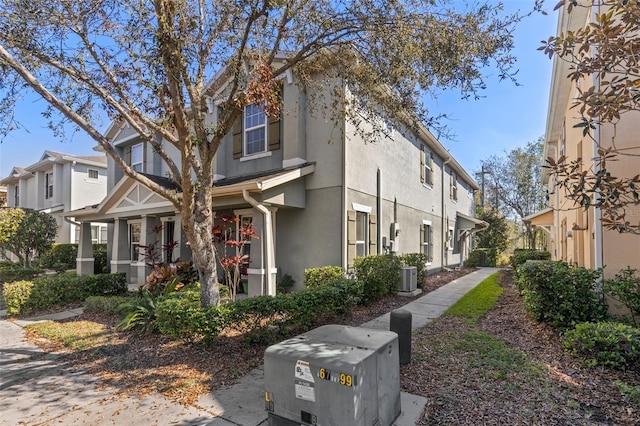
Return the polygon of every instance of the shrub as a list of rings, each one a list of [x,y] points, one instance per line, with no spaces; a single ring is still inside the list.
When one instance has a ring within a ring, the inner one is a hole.
[[[630,313],[630,322],[636,327],[640,318],[640,277],[636,275],[638,271],[629,267],[616,273],[614,278],[605,280],[603,288],[605,293],[609,295],[628,309]]]
[[[124,303],[130,302],[134,297],[128,296],[90,296],[83,302],[83,308],[85,313],[112,315],[117,315],[119,312],[118,307]]]
[[[73,273],[61,273],[36,277],[30,284],[30,291],[25,301],[23,293],[18,299],[13,299],[14,293],[6,291],[8,284],[5,284],[4,296],[7,304],[13,306],[11,314],[14,315],[19,313],[42,309],[47,309],[58,304],[63,305],[78,302],[82,302],[90,296],[124,295],[127,291],[126,278],[125,274],[106,274],[90,276],[77,276]]]
[[[567,331],[565,335],[565,348],[573,355],[581,357],[584,363],[591,366],[600,365],[618,369],[635,364],[640,360],[640,330],[621,323],[600,322],[598,323],[585,323],[579,324],[572,330]]]
[[[525,307],[531,316],[538,321],[546,322],[557,328],[569,328],[578,323],[603,320],[606,315],[606,306],[602,295],[598,292],[597,281],[601,274],[600,270],[593,271],[580,267],[573,267],[563,262],[549,261],[529,262],[520,265],[515,282],[522,296]]]
[[[477,248],[469,253],[469,258],[464,262],[465,266],[470,267],[495,267],[497,264],[498,253],[497,249],[493,248]]]
[[[25,268],[17,263],[9,262],[5,261],[5,262],[0,263],[0,283],[12,282],[13,281],[31,280],[43,272],[41,269],[37,269]]]
[[[174,339],[182,339],[190,341],[202,339],[209,342],[216,338],[225,325],[224,324],[223,316],[224,308],[220,307],[210,307],[204,310],[200,306],[199,292],[195,291],[180,291],[163,298],[156,305],[156,314],[157,328],[159,332]]]
[[[122,304],[118,307],[118,311],[126,315],[116,324],[116,330],[137,331],[146,334],[150,334],[157,331],[156,314],[156,298],[148,290],[143,290],[140,297],[133,298],[129,301]]]
[[[315,288],[335,282],[343,278],[344,276],[344,271],[342,267],[338,266],[325,266],[313,268],[305,269],[304,274],[304,284],[306,288]]]
[[[510,258],[510,264],[516,276],[518,267],[523,264],[528,260],[550,260],[551,256],[550,252],[527,249],[515,249],[514,254]]]
[[[357,280],[363,284],[364,299],[366,303],[379,300],[387,295],[397,293],[401,280],[401,261],[399,257],[391,254],[387,255],[372,255],[363,257],[359,257],[354,260],[354,272]]]
[[[40,256],[39,261],[40,266],[44,268],[54,269],[58,270],[75,269],[78,250],[78,244],[66,244],[58,243],[52,245],[50,249],[42,255]]]
[[[17,281],[9,283],[5,283],[3,289],[3,294],[7,308],[8,315],[15,315],[19,314],[30,298],[33,287],[33,283],[30,281]]]
[[[94,274],[105,274],[110,273],[110,267],[107,262],[107,244],[93,244],[94,266]]]
[[[417,282],[419,287],[423,287],[426,277],[427,270],[426,266],[428,259],[426,255],[422,253],[411,253],[400,256],[402,261],[406,266],[412,266],[417,268]]]

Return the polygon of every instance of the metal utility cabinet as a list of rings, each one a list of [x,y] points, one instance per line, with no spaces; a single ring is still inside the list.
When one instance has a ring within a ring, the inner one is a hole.
[[[269,425],[275,426],[304,425],[333,426],[390,426],[401,413],[400,398],[398,339],[395,332],[337,325],[326,325],[271,346],[265,351],[264,366],[266,390],[265,395],[265,406],[268,411]]]

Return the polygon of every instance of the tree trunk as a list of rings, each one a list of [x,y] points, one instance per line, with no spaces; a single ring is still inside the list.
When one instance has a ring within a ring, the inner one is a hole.
[[[201,307],[217,306],[220,301],[217,272],[217,262],[213,239],[214,216],[212,210],[212,187],[202,184],[194,192],[193,202],[185,200],[182,208],[183,218],[182,224],[192,250],[194,264],[198,272],[201,286]]]

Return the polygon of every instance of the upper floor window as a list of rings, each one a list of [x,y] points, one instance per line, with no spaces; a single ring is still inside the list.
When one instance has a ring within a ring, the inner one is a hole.
[[[144,144],[141,143],[131,146],[131,160],[130,164],[131,168],[137,172],[143,172],[143,145]]]
[[[267,151],[266,150],[266,142],[267,138],[266,129],[266,116],[263,107],[255,104],[253,105],[249,105],[245,108],[244,123],[244,155],[251,155]]]
[[[452,170],[451,169],[450,182],[450,198],[455,201],[458,199],[458,178],[456,173]]]
[[[426,147],[422,145],[421,154],[421,182],[427,185],[433,185],[433,159],[432,152]]]
[[[88,169],[87,173],[88,177],[88,179],[97,180],[99,177],[99,171],[95,169]]]
[[[45,199],[49,199],[53,197],[53,190],[54,188],[53,173],[51,172],[45,174]]]
[[[14,185],[14,205],[15,207],[19,207],[20,205],[19,184],[15,184],[17,185]]]

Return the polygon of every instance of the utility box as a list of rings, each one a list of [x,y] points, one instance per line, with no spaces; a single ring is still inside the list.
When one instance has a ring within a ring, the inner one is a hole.
[[[417,267],[403,267],[401,271],[402,277],[401,287],[398,291],[405,292],[414,292],[417,288]]]
[[[264,355],[265,393],[265,406],[268,411],[269,426],[307,425],[330,426],[390,426],[401,413],[399,369],[398,337],[396,333],[388,331],[338,325],[324,325],[309,332],[268,347]]]

